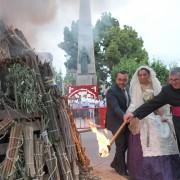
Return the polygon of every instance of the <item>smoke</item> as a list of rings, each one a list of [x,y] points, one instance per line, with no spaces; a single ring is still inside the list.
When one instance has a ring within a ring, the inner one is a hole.
[[[59,14],[61,19],[62,17],[62,22],[63,24],[65,20],[64,16],[68,19],[74,18],[71,16],[78,17],[79,1],[81,0],[0,0],[0,19],[3,19],[6,24],[8,25],[12,25],[22,30],[25,35],[30,42],[30,43],[35,44],[36,38],[38,34],[42,31],[43,25],[45,25],[51,23],[55,18],[59,9],[60,9]],[[108,1],[109,0],[90,0],[92,5],[92,10],[96,12],[105,7]]]
[[[50,21],[55,17],[57,9],[57,4],[56,0],[0,0],[0,15],[6,22],[11,23],[19,23],[28,22],[32,24],[42,24],[46,23]]]
[[[40,47],[48,47],[50,37],[55,38],[53,34],[59,32],[59,39],[61,35],[62,36],[64,27],[71,24],[72,20],[77,20],[79,15],[79,5],[80,0],[0,0],[0,19],[4,20],[7,25],[11,25],[23,31],[24,34],[31,46],[37,49],[43,49]],[[106,11],[107,5],[109,0],[90,0],[92,13],[96,13],[101,11]],[[43,39],[47,39],[45,44],[43,44]],[[49,31],[53,31],[51,35],[49,35]],[[110,0],[112,1],[118,1],[116,0]]]
[[[109,5],[111,2],[108,0],[88,0],[90,1],[92,10],[96,13],[97,12],[105,10]],[[62,6],[66,8],[69,7],[77,9],[78,7],[79,9],[79,6],[80,0],[60,0],[61,7]],[[110,0],[113,1],[118,1],[116,0]]]
[[[56,0],[0,0],[0,19],[2,19],[6,24],[11,25],[18,28],[22,30],[25,35],[30,42],[31,43],[33,43],[33,41],[36,41],[36,35],[40,32],[41,26],[50,23],[56,16],[58,8],[58,4]]]

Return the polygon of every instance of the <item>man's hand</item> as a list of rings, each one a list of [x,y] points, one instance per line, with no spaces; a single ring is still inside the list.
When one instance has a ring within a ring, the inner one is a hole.
[[[133,113],[129,113],[131,112],[127,113],[124,115],[124,121],[128,123],[134,118],[134,117]]]

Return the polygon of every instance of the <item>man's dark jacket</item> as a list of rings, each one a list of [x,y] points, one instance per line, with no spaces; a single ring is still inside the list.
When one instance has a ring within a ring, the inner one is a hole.
[[[117,86],[118,85],[113,85],[108,91],[106,95],[107,105],[106,123],[106,128],[111,131],[115,132],[119,127],[122,124],[123,120],[124,113],[125,113],[128,107],[129,103],[126,102],[126,97],[124,91]]]
[[[137,109],[133,112],[134,116],[140,119],[144,118],[145,117],[152,112],[157,109],[166,104],[169,104],[173,106],[180,106],[180,89],[174,89],[171,85],[168,85],[164,86],[159,94],[150,101],[142,105]]]

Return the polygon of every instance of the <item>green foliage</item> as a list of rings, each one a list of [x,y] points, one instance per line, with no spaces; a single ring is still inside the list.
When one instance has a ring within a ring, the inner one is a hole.
[[[104,61],[107,66],[111,71],[112,69],[112,68],[114,65],[119,63],[120,61],[121,54],[118,48],[118,44],[114,41],[111,41],[105,52],[105,61]]]
[[[106,65],[109,69],[111,71],[113,67],[114,66],[118,64],[119,64],[122,59],[136,59],[136,62],[141,62],[142,60],[146,60],[147,62],[148,57],[147,53],[143,48],[143,43],[142,39],[138,37],[137,32],[130,27],[126,26],[123,27],[125,28],[114,27],[107,31],[105,36],[104,39],[103,49],[105,50],[105,63]],[[113,51],[111,50],[114,49]]]
[[[64,79],[64,83],[68,85],[75,85],[75,79],[73,75],[69,74],[67,75],[66,75]]]
[[[78,21],[73,21],[71,25],[71,27],[70,29],[67,27],[64,28],[64,41],[59,44],[58,46],[63,49],[66,53],[66,60],[65,64],[66,68],[71,69],[77,69],[77,65],[78,49]]]
[[[114,18],[109,14],[106,13],[102,15],[101,19],[97,21],[97,23],[95,27],[96,36],[99,35],[99,39],[97,38],[96,37],[95,46],[96,67],[98,74],[98,78],[104,77],[102,82],[112,75],[112,71],[114,66],[118,66],[122,62],[123,65],[125,60],[131,59],[130,62],[132,62],[132,67],[134,63],[138,64],[142,62],[143,64],[148,62],[148,55],[146,51],[143,47],[143,42],[142,38],[139,37],[137,32],[131,27],[129,26],[125,26],[121,28],[117,19]],[[99,34],[96,32],[100,31]],[[130,63],[128,61],[126,64]],[[134,61],[135,58],[135,62],[132,61]]]
[[[101,17],[96,23],[94,30],[94,38],[95,42],[99,43],[98,44],[103,41],[105,35],[107,31],[111,29],[113,27],[119,27],[119,23],[117,19],[113,18],[110,13],[103,13]]]
[[[140,63],[136,61],[138,60],[136,59],[130,59],[132,58],[126,59],[122,59],[120,63],[118,65],[114,66],[112,70],[111,75],[113,82],[115,79],[115,74],[119,71],[124,70],[128,71],[129,75],[129,80],[131,80],[131,79],[137,68],[138,68],[142,65],[149,65],[156,73],[158,78],[162,85],[167,83],[168,73],[169,75],[169,70],[168,70],[166,65],[163,64],[160,60],[156,60],[154,59],[152,63],[147,63],[147,61],[146,60],[142,60]]]
[[[106,81],[109,77],[113,78],[116,72],[120,70],[127,70],[129,73],[130,78],[131,78],[136,69],[141,65],[148,64],[148,55],[146,51],[143,46],[143,42],[142,38],[138,36],[138,34],[132,27],[128,26],[120,27],[118,20],[112,17],[110,13],[103,13],[101,17],[97,22],[94,28],[94,44],[96,64],[96,69],[98,80],[99,85]],[[61,48],[66,52],[66,62],[65,64],[68,69],[72,69],[77,70],[78,42],[78,22],[72,21],[71,28],[65,27],[64,30],[64,42],[60,43],[59,46]],[[162,84],[166,83],[167,77],[169,72],[166,66],[162,62],[158,60],[153,60],[155,61],[149,65],[156,71],[158,77]],[[65,78],[65,84],[75,84],[75,79],[73,75],[67,75]],[[61,75],[60,73],[58,76],[59,79],[56,81],[62,82]]]
[[[143,59],[140,63],[135,60],[137,59],[128,58],[130,59],[125,58],[123,59],[122,59],[120,63],[118,65],[114,66],[112,70],[111,75],[113,81],[115,80],[115,76],[117,72],[124,70],[128,72],[129,76],[129,80],[131,80],[132,77],[138,67],[142,65],[147,65],[147,61],[145,59],[143,62]]]
[[[35,113],[41,110],[39,105],[41,100],[41,96],[38,94],[37,89],[36,76],[34,71],[26,67],[19,64],[13,64],[8,68],[9,72],[6,78],[7,78],[7,82],[9,82],[9,88],[13,87],[14,91],[14,95],[15,95],[18,107],[20,109],[24,112],[29,113]]]
[[[169,74],[169,69],[168,71],[167,66],[163,64],[160,60],[156,60],[154,59],[152,63],[151,62],[150,67],[154,69],[157,75],[157,78],[160,80],[161,84],[165,84],[167,83],[167,79]]]
[[[55,78],[55,81],[60,91],[62,91],[62,87],[63,81],[62,72],[61,71],[57,72],[55,70],[54,74]]]
[[[113,18],[110,13],[103,13],[101,17],[97,22],[94,28],[94,47],[96,63],[96,69],[98,80],[99,85],[105,81],[111,76],[111,72],[114,66],[118,65],[123,59],[136,59],[137,64],[142,62],[140,61],[148,61],[148,55],[146,51],[143,46],[143,41],[141,37],[139,37],[137,32],[133,28],[129,26],[125,26],[121,28],[117,19]],[[67,53],[66,59],[67,59],[65,64],[68,69],[77,69],[77,64],[78,42],[78,22],[73,21],[70,29],[67,27],[64,28],[64,42],[60,43],[59,46],[61,48]]]
[[[95,51],[95,56],[96,62],[95,60],[96,66],[96,71],[98,80],[98,84],[100,85],[105,81],[107,81],[107,77],[109,76],[109,68],[106,62],[106,54],[108,57],[112,57],[114,60],[118,60],[119,58],[115,55],[116,57],[113,56],[113,51],[117,51],[117,47],[116,50],[113,50],[113,47],[116,46],[116,43],[111,43],[110,48],[109,46],[108,52],[104,47],[104,38],[107,32],[113,27],[119,27],[119,23],[117,19],[113,18],[110,13],[103,13],[101,17],[97,22],[94,28],[94,35],[95,45],[94,43]]]
[[[75,85],[76,81],[75,77],[74,76],[74,75],[69,73],[69,74],[66,75],[64,79],[64,94],[68,94],[68,87],[72,85]]]

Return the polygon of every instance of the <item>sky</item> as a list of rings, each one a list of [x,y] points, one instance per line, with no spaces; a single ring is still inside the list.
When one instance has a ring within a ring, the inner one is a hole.
[[[120,26],[127,25],[132,26],[138,33],[142,38],[144,42],[144,46],[148,53],[151,60],[154,58],[162,60],[163,63],[170,65],[180,62],[180,49],[179,51],[180,43],[180,20],[180,13],[179,9],[180,5],[180,0],[91,0],[92,25],[95,25],[96,21],[100,18],[103,12],[110,12],[112,16],[118,19],[120,23]],[[51,8],[54,13],[47,12],[44,5],[42,13],[43,13],[45,18],[47,16],[49,17],[47,22],[42,21],[42,23],[34,23],[30,30],[29,29],[31,36],[27,30],[29,26],[23,24],[25,23],[21,23],[14,24],[23,30],[24,30],[30,43],[32,47],[41,52],[46,51],[52,53],[53,57],[54,57],[53,64],[57,71],[61,70],[64,76],[65,74],[65,68],[64,64],[65,60],[65,52],[58,47],[58,43],[63,42],[63,31],[65,26],[70,26],[72,21],[78,19],[79,11],[79,0],[45,0],[51,2]],[[57,4],[53,4],[52,1],[57,1]],[[32,32],[34,33],[34,38],[33,36]],[[0,0],[0,2],[4,0]]]

